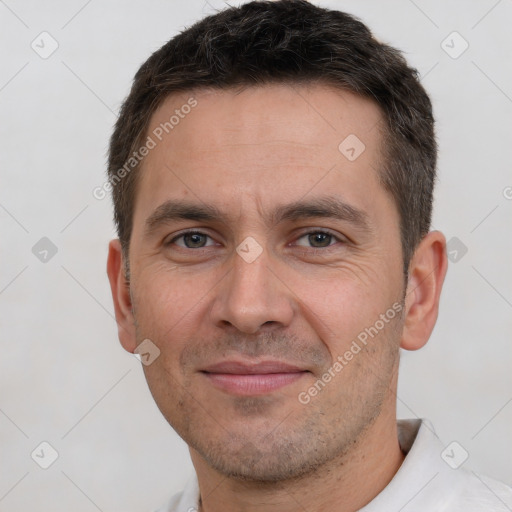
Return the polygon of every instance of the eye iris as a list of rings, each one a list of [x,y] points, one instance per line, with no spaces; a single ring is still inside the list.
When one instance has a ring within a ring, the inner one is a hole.
[[[309,241],[313,247],[325,247],[329,245],[331,241],[332,235],[326,234],[328,233],[324,233],[318,232],[320,233],[313,233],[308,236]]]
[[[203,247],[205,242],[205,236],[201,234],[196,233],[192,233],[190,234],[186,234],[183,238],[186,246],[190,248],[192,248]]]

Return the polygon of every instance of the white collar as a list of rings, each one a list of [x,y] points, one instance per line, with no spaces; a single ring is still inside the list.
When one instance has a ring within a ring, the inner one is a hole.
[[[512,510],[512,489],[499,482],[480,476],[461,467],[454,469],[454,460],[464,458],[463,447],[451,444],[446,447],[440,441],[429,420],[410,419],[397,421],[399,443],[406,456],[401,466],[389,484],[372,501],[362,508],[359,512],[443,512],[473,512],[491,509],[495,512],[506,512]],[[181,494],[174,496],[168,504],[156,512],[197,512],[198,508],[199,490],[197,478],[194,474]]]

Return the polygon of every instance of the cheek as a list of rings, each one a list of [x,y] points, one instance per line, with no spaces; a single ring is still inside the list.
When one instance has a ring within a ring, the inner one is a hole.
[[[141,336],[149,337],[153,336],[161,344],[175,338],[182,339],[187,331],[193,331],[197,323],[197,316],[204,314],[203,310],[208,299],[208,291],[213,288],[206,276],[184,275],[184,271],[170,270],[163,266],[159,268],[152,266],[145,269],[134,280],[134,286],[133,295],[136,308],[136,317]]]
[[[302,315],[328,348],[333,359],[345,352],[348,346],[366,329],[372,327],[401,297],[400,293],[401,287],[390,282],[389,276],[380,278],[382,273],[373,267],[364,268],[360,266],[356,268],[352,265],[345,268],[338,268],[327,276],[303,276],[296,282],[297,298]]]

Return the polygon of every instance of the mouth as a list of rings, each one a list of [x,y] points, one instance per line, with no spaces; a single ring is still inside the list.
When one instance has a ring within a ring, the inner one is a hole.
[[[238,361],[224,361],[205,368],[201,372],[209,381],[214,387],[228,393],[241,396],[254,396],[267,394],[282,388],[297,381],[309,372],[296,366],[278,361],[264,361],[251,364]]]

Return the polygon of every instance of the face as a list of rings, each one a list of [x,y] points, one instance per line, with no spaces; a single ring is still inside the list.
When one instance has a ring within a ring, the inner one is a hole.
[[[379,182],[382,119],[378,107],[368,100],[320,85],[304,86],[269,85],[237,91],[200,91],[194,94],[197,104],[161,139],[145,158],[138,186],[129,256],[131,276],[130,291],[137,334],[123,344],[130,350],[147,338],[160,349],[160,355],[144,369],[151,392],[166,419],[191,447],[192,453],[223,474],[242,478],[275,481],[300,475],[348,451],[368,427],[391,408],[403,319],[399,313],[404,293],[398,211],[392,199]],[[148,134],[154,133],[187,103],[190,95],[173,95],[154,114]]]

